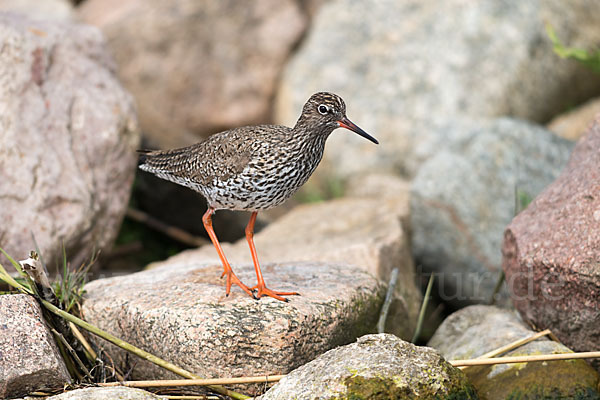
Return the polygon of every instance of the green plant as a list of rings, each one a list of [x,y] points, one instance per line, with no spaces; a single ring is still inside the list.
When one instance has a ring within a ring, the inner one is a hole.
[[[533,196],[528,192],[519,188],[515,187],[514,200],[514,214],[515,216],[525,209],[533,200]]]
[[[591,53],[583,49],[571,47],[566,47],[558,38],[557,34],[548,22],[546,25],[546,32],[552,42],[554,51],[559,57],[566,59],[574,59],[588,67],[596,73],[600,73],[600,50]]]
[[[82,264],[77,270],[71,270],[68,266],[66,252],[63,244],[62,272],[58,274],[52,285],[53,291],[61,306],[61,308],[67,312],[75,311],[75,315],[79,315],[80,303],[85,292],[84,286],[87,282],[87,275],[90,268],[97,259],[97,253],[93,255],[87,264]]]

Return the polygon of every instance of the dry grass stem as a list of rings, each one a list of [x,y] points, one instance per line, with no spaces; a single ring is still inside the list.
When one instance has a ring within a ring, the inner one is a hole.
[[[42,300],[42,304],[50,311],[106,340],[140,357],[181,376],[191,379],[202,379],[196,375],[154,355],[136,347],[94,326],[55,306],[47,301]],[[214,391],[231,397],[237,400],[248,399],[249,397],[218,385],[210,385],[209,388]]]
[[[412,338],[411,343],[415,344],[420,335],[422,328],[424,320],[426,310],[429,302],[431,291],[433,286],[434,278],[435,274],[433,272],[430,276],[428,283],[420,310],[416,326],[415,331]]]
[[[489,365],[511,363],[542,362],[540,361],[552,361],[576,359],[600,358],[600,351],[594,352],[568,353],[555,354],[523,356],[505,357],[481,359],[459,360],[448,361],[455,367],[464,366]]]
[[[77,327],[73,322],[69,321],[68,320],[68,324],[75,337],[77,338],[85,349],[88,355],[91,359],[91,360],[95,360],[98,357],[96,353],[92,348],[90,344]]]
[[[384,302],[381,311],[378,323],[377,325],[378,333],[384,333],[385,328],[385,324],[391,303],[392,303],[393,297],[394,292],[398,277],[399,272],[398,268],[394,268],[391,273],[388,288]]]
[[[133,381],[102,383],[98,384],[101,386],[112,387],[117,386],[140,387],[160,387],[183,386],[196,386],[219,385],[244,384],[255,383],[264,383],[277,382],[286,375],[267,375],[265,376],[255,376],[249,377],[227,378],[199,379],[167,380],[155,380]]]
[[[92,381],[93,379],[89,371],[85,365],[77,355],[75,351],[62,334],[55,329],[51,327],[51,331],[55,337],[64,347],[71,357],[71,359],[75,361],[77,365],[89,380]],[[76,374],[81,381],[82,378],[77,370],[75,370]]]
[[[282,379],[286,375],[269,375],[265,376],[261,376],[230,378],[198,379],[170,380],[157,380],[135,381],[100,383],[99,386],[107,387],[122,386],[143,388],[148,387],[200,386],[238,384],[276,382]],[[481,358],[466,360],[457,360],[449,361],[454,367],[480,365],[491,365],[498,364],[549,361],[592,358],[600,358],[600,351],[594,352],[571,353],[523,356],[492,358]],[[531,341],[548,334],[545,330],[535,335],[517,341],[498,349],[493,352],[504,351],[508,351],[525,343]]]
[[[128,208],[126,214],[127,217],[137,222],[143,223],[151,228],[160,232],[184,244],[195,247],[199,247],[210,243],[208,240],[201,237],[195,236],[181,229],[167,224],[139,210]]]
[[[535,340],[543,336],[549,335],[552,332],[548,329],[545,330],[524,338],[515,341],[496,349],[475,358],[476,359],[488,359],[499,355],[519,347],[530,342]],[[460,366],[459,369],[463,369],[469,366]]]

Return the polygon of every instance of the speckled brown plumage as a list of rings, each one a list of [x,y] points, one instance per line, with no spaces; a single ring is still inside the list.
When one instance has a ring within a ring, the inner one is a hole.
[[[227,294],[232,280],[250,294],[252,292],[233,275],[212,231],[211,215],[216,210],[223,209],[253,211],[253,215],[246,230],[248,241],[252,251],[254,245],[248,231],[252,231],[257,212],[280,205],[294,193],[306,182],[321,160],[326,140],[333,130],[339,127],[345,127],[376,143],[378,142],[347,119],[345,102],[336,94],[321,92],[312,95],[303,108],[302,113],[294,128],[276,125],[262,125],[237,128],[218,133],[199,143],[184,148],[169,150],[143,151],[140,168],[162,178],[190,188],[200,193],[206,198],[209,208],[203,221],[223,262],[228,281]],[[261,277],[257,259],[252,254],[259,279],[258,296],[263,294],[283,300],[280,296],[267,293],[268,289],[261,289]]]

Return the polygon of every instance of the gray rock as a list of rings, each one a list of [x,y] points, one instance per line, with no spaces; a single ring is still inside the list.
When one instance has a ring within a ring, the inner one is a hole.
[[[410,198],[410,182],[393,174],[376,172],[353,176],[347,183],[345,190],[344,195],[350,197],[364,197],[376,199],[398,198],[403,199],[408,202]],[[399,207],[398,212],[405,212],[408,217],[409,210]],[[409,218],[405,221],[405,226],[409,225]]]
[[[16,259],[25,258],[29,251],[36,248],[32,239],[32,233],[46,262],[50,267],[62,252],[63,243],[74,267],[91,257],[93,252],[110,247],[118,231],[127,205],[136,162],[135,149],[138,145],[139,137],[133,103],[114,75],[113,63],[108,54],[100,31],[93,27],[65,22],[34,21],[14,14],[0,14],[0,39],[4,45],[0,58],[0,160],[2,175],[0,181],[0,245]],[[5,263],[4,257],[0,255],[0,262]]]
[[[22,396],[34,391],[49,387],[62,387],[65,383],[69,383],[71,379],[57,347],[52,334],[44,321],[41,308],[32,296],[20,295],[0,295],[0,398]]]
[[[66,392],[59,395],[49,397],[45,400],[104,400],[108,399],[131,400],[157,400],[164,399],[164,397],[155,395],[147,391],[139,389],[126,387],[89,387],[91,388],[78,389]]]
[[[67,0],[0,0],[0,11],[7,11],[27,15],[33,19],[50,20],[72,20],[74,13],[73,8],[73,4]]]
[[[441,298],[459,303],[488,302],[501,272],[501,248],[504,229],[516,213],[516,203],[526,203],[532,199],[557,177],[560,171],[566,164],[573,143],[559,138],[542,128],[528,123],[510,119],[499,119],[485,123],[473,121],[468,130],[464,123],[447,127],[447,135],[457,137],[463,134],[462,146],[456,146],[454,150],[443,150],[423,164],[413,182],[411,200],[411,217],[413,252],[417,261],[427,271],[439,272],[438,279]]]
[[[498,400],[510,398],[574,398],[595,399],[600,398],[597,386],[600,380],[597,372],[583,360],[571,360],[567,361],[537,362],[470,367],[463,370],[481,397],[490,400]],[[440,351],[446,359],[471,359],[517,340],[530,336],[535,333],[526,326],[515,312],[490,306],[470,306],[454,313],[448,317],[438,329],[428,344]],[[566,346],[543,337],[504,354],[506,356],[521,356],[572,352]]]
[[[79,9],[79,15],[85,21],[100,27],[107,37],[109,44],[119,66],[119,74],[125,85],[136,96],[142,130],[153,146],[168,148],[191,144],[212,133],[228,128],[266,121],[269,117],[276,83],[287,57],[307,27],[309,17],[298,0],[257,0],[241,6],[235,1],[203,1],[189,0],[173,2],[169,0],[147,2],[138,0],[87,0]]]
[[[478,399],[476,393],[461,371],[451,366],[435,350],[425,347],[418,347],[389,334],[363,336],[355,343],[331,350],[305,365],[291,372],[259,399],[264,400],[281,400],[296,399],[300,400],[337,399]]]
[[[566,2],[562,0],[503,2],[488,0],[475,2],[455,0],[441,2],[416,0],[364,2],[348,0],[339,0],[325,3],[317,13],[308,36],[284,71],[276,100],[276,121],[293,125],[302,104],[316,90],[329,90],[340,94],[347,102],[349,118],[380,140],[381,146],[375,147],[355,135],[337,132],[330,139],[324,161],[327,166],[316,171],[319,175],[329,173],[346,178],[358,172],[393,169],[412,175],[430,154],[417,154],[414,149],[422,141],[432,141],[437,144],[431,148],[436,152],[447,145],[448,139],[436,128],[438,124],[464,117],[483,118],[510,116],[542,122],[559,112],[598,93],[600,77],[572,60],[563,60],[553,53],[544,25],[550,21],[563,43],[592,50],[600,40],[595,16],[600,10],[600,3],[581,0]]]
[[[385,295],[385,286],[366,273],[349,265],[317,263],[262,264],[262,269],[267,285],[273,289],[301,292],[301,296],[290,296],[287,303],[270,298],[252,299],[235,285],[229,297],[225,297],[224,282],[220,277],[222,270],[220,263],[200,264],[196,262],[177,262],[172,260],[164,263],[162,267],[122,277],[97,280],[86,285],[87,295],[83,308],[86,320],[122,339],[203,377],[241,376],[285,373],[313,359],[330,348],[353,341],[357,337],[373,330]],[[137,379],[174,378],[172,374],[145,361],[141,361],[111,346],[107,349],[117,364],[127,371],[135,364],[131,377]],[[232,266],[241,280],[250,286],[256,281],[253,265]]]
[[[309,261],[313,262],[340,263],[362,269],[387,283],[393,268],[399,268],[399,279],[396,292],[397,298],[392,305],[390,319],[386,325],[388,331],[404,338],[410,338],[414,330],[421,301],[421,294],[416,285],[416,280],[408,236],[409,203],[406,189],[393,197],[375,199],[363,198],[347,198],[299,206],[268,226],[255,236],[255,243],[261,263]],[[184,252],[169,259],[168,263],[195,263],[210,262],[220,265],[219,257],[211,244],[198,249]],[[245,237],[233,245],[222,244],[225,253],[231,264],[244,264],[252,261]]]

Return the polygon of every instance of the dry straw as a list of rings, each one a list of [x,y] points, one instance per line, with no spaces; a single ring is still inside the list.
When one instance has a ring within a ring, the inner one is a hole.
[[[592,352],[570,353],[540,355],[505,357],[492,358],[500,354],[505,353],[546,335],[552,335],[549,329],[542,331],[510,343],[480,356],[478,358],[466,360],[455,360],[449,361],[450,364],[461,369],[471,366],[475,366],[513,363],[536,362],[592,358],[600,358],[600,352]],[[235,384],[264,383],[277,382],[286,375],[267,375],[265,376],[258,376],[231,378],[199,379],[173,380],[158,380],[136,381],[113,382],[100,384],[100,386],[156,387],[188,386],[224,385]]]

